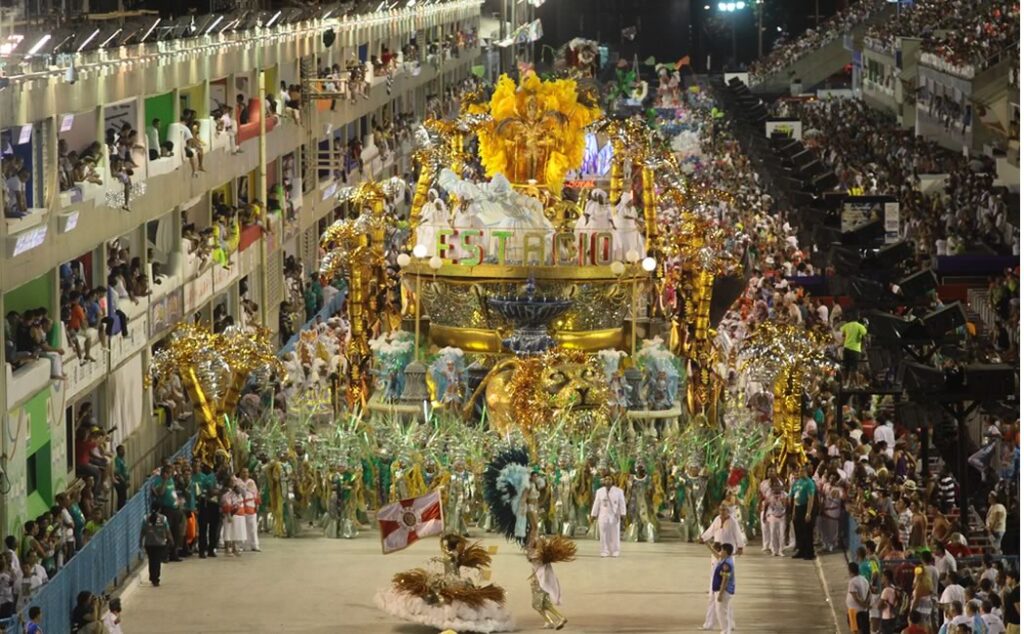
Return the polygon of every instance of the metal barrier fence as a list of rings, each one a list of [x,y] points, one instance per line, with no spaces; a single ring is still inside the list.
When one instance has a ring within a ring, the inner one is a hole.
[[[87,591],[97,594],[103,593],[113,584],[121,582],[142,559],[144,555],[139,545],[140,530],[149,506],[150,478],[122,509],[113,515],[87,544],[73,556],[62,569],[33,595],[19,615],[0,623],[3,634],[20,634],[23,630],[23,624],[28,622],[28,606],[40,606],[43,614],[43,632],[71,632],[71,614],[78,592]],[[171,460],[191,455],[194,437],[175,453]]]

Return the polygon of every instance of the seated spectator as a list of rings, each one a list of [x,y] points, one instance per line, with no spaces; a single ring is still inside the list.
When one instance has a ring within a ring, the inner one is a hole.
[[[21,218],[28,214],[28,206],[26,190],[27,184],[32,174],[28,169],[22,168],[12,175],[6,178],[7,202],[7,206],[5,209],[5,217],[10,218]]]
[[[92,428],[83,439],[76,442],[75,451],[75,472],[78,477],[85,478],[92,478],[93,486],[92,493],[98,496],[103,492],[104,470],[108,465],[103,459],[97,457],[97,453],[102,451],[102,445],[105,435],[100,428]]]

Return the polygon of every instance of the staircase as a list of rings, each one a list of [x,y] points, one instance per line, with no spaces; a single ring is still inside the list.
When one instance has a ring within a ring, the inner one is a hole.
[[[973,508],[968,510],[968,517],[969,529],[966,536],[972,555],[984,555],[989,545],[985,523]],[[940,457],[932,455],[929,461],[929,477],[931,482],[938,482],[944,463]],[[946,519],[950,521],[956,532],[962,532],[961,521],[961,509],[955,507],[951,512],[946,514]],[[929,528],[935,520],[934,514],[928,514]]]
[[[847,47],[852,42],[852,50],[860,50],[862,46],[862,38],[870,25],[887,21],[895,14],[895,8],[888,7],[873,17],[857,26],[849,33],[843,34],[818,49],[810,50],[787,66],[763,78],[760,82],[751,85],[752,92],[772,94],[788,93],[791,83],[798,78],[806,91],[820,84],[852,61],[851,49]]]

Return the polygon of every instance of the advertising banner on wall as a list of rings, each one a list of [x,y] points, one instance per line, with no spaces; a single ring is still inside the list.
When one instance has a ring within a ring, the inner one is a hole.
[[[841,206],[841,231],[845,233],[853,230],[870,222],[882,221],[885,227],[886,237],[886,243],[899,241],[899,202],[892,196],[848,196],[843,199]]]
[[[799,119],[791,118],[771,118],[765,121],[765,137],[771,138],[773,134],[782,134],[795,140],[802,140],[802,123]]]

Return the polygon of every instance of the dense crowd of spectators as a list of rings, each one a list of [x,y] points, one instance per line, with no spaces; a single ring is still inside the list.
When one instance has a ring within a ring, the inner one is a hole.
[[[981,423],[983,443],[967,462],[982,475],[983,488],[964,491],[941,459],[923,464],[920,435],[898,423],[892,396],[869,396],[870,388],[893,384],[893,367],[874,376],[864,354],[873,342],[856,306],[846,312],[831,297],[808,297],[799,283],[804,256],[794,230],[781,219],[762,220],[742,212],[725,215],[729,223],[741,223],[748,234],[747,258],[753,271],[746,292],[718,329],[736,346],[762,320],[782,321],[832,334],[831,354],[844,368],[835,378],[823,378],[805,399],[802,441],[809,464],[806,476],[797,464],[790,465],[790,482],[782,482],[771,468],[759,489],[761,514],[786,513],[793,503],[785,491],[813,490],[813,541],[826,553],[850,544],[862,544],[850,568],[850,587],[846,598],[852,632],[1000,632],[1019,624],[1018,574],[998,558],[1005,548],[1015,554],[1017,535],[1007,535],[1007,528],[1019,520],[1019,419],[991,417]],[[785,106],[776,112],[799,116],[804,122],[804,140],[839,178],[840,188],[854,194],[891,194],[899,197],[906,238],[916,239],[922,255],[960,253],[990,234],[993,247],[1001,247],[1007,205],[994,189],[987,164],[958,157],[898,129],[885,118],[872,114],[861,101],[850,100]],[[954,384],[966,362],[1016,362],[1015,344],[1009,336],[1019,310],[1019,272],[1013,270],[991,281],[989,301],[999,320],[990,340],[976,337],[977,323],[955,331],[957,353],[935,350],[921,362],[940,368]],[[951,178],[935,194],[921,195],[919,176],[947,173]],[[921,305],[899,307],[896,312],[906,318],[918,317],[943,305],[935,295]],[[792,516],[788,544],[801,556],[796,516]],[[724,178],[715,183],[735,195],[743,190]],[[838,407],[840,389],[857,392]],[[848,516],[856,520],[857,535],[848,535]],[[749,174],[743,186],[759,183],[755,174]],[[740,206],[758,210],[752,198]],[[950,252],[945,235],[953,236],[954,249]],[[759,388],[748,384],[748,398]]]
[[[994,165],[986,158],[966,158],[943,149],[936,144],[901,128],[884,115],[870,109],[861,99],[836,99],[816,102],[786,102],[776,107],[777,113],[798,116],[804,123],[804,143],[818,153],[824,164],[833,170],[839,182],[838,189],[856,195],[892,195],[899,201],[903,237],[914,241],[921,255],[957,255],[982,246],[998,251],[1009,251],[1007,236],[1009,212],[1007,191],[994,187]],[[920,191],[921,175],[945,173],[948,177],[943,186],[928,193]]]
[[[893,52],[898,37],[914,37],[923,39],[922,52],[932,53],[953,72],[971,77],[974,71],[983,69],[993,55],[1019,42],[1019,4],[1015,2],[990,2],[982,0],[926,0],[908,5],[891,19],[872,25],[865,36],[868,46]]]
[[[877,14],[888,6],[884,0],[860,0],[822,22],[814,28],[810,28],[795,38],[778,45],[761,59],[751,64],[749,70],[751,83],[755,84],[803,57],[834,41]]]
[[[112,512],[122,507],[127,499],[130,479],[124,446],[112,447],[110,431],[98,427],[91,403],[86,402],[79,407],[75,421],[75,470],[77,478],[65,491],[56,494],[53,507],[23,524],[21,537],[7,536],[0,554],[0,619],[9,618],[29,604],[33,594],[71,560],[101,529]],[[116,494],[116,503],[112,506],[109,499],[111,490]]]

